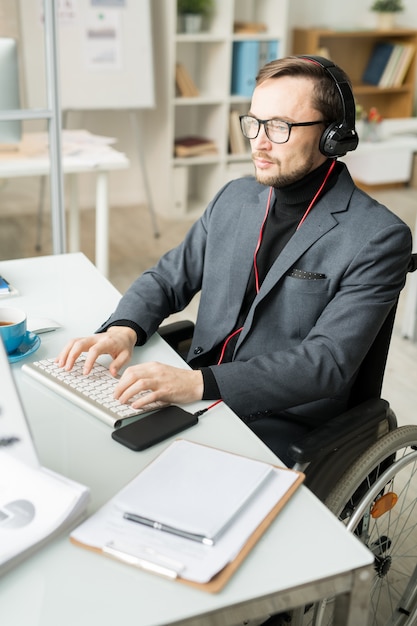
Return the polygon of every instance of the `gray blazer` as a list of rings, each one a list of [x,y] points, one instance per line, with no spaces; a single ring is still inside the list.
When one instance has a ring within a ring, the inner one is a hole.
[[[356,187],[344,165],[338,182],[315,206],[302,226],[294,235],[274,263],[256,296],[236,345],[233,362],[211,366],[223,399],[240,416],[266,411],[274,413],[286,410],[316,422],[324,421],[345,409],[347,397],[357,369],[404,284],[412,244],[410,230],[398,217]],[[100,330],[104,329],[115,320],[131,319],[141,326],[149,338],[169,314],[182,310],[196,293],[201,291],[201,299],[189,361],[198,353],[205,353],[225,339],[235,327],[252,265],[254,252],[267,203],[268,189],[250,177],[228,183],[216,196],[200,219],[193,225],[182,244],[162,257],[158,264],[139,277],[125,294],[115,312]],[[320,274],[320,279],[307,279],[304,272]]]

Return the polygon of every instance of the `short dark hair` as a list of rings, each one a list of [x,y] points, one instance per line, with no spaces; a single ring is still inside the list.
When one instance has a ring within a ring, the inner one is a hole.
[[[274,60],[268,63],[261,68],[256,78],[256,85],[261,85],[265,80],[278,78],[282,76],[301,77],[311,79],[314,84],[312,91],[312,104],[321,114],[325,122],[330,123],[343,121],[344,117],[344,112],[340,94],[336,84],[332,77],[328,74],[322,66],[317,63],[312,62],[305,58],[294,56],[290,56]],[[351,86],[351,82],[349,78],[343,70],[339,68],[347,83]]]

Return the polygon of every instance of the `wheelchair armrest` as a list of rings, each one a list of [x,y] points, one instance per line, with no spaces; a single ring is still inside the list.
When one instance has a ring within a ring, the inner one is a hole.
[[[191,341],[194,331],[194,323],[188,320],[182,320],[177,322],[173,322],[159,327],[158,333],[172,348],[178,352],[181,343],[187,341]]]
[[[374,398],[366,401],[341,414],[325,423],[289,447],[289,454],[294,461],[301,464],[310,462],[315,459],[338,449],[351,441],[364,438],[372,431],[377,433],[376,439],[392,429],[396,421],[394,413],[390,410],[388,401],[378,398]]]

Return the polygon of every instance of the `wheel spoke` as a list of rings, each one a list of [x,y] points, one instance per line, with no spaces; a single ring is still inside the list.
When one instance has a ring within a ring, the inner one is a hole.
[[[371,594],[370,626],[406,626],[417,613],[417,453],[414,446],[417,442],[417,427],[409,426],[396,429],[383,437],[358,459],[326,500],[326,504],[341,520],[375,555],[375,571]],[[303,625],[329,626],[333,624],[333,601],[328,601],[320,604],[306,614]],[[377,505],[379,498],[385,498]]]

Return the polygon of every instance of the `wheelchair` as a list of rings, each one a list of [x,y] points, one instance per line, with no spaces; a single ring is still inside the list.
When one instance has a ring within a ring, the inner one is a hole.
[[[347,411],[314,430],[290,446],[289,453],[294,462],[293,468],[305,473],[305,485],[354,533],[374,554],[374,574],[371,596],[371,607],[368,625],[357,626],[400,626],[417,624],[417,426],[398,426],[396,417],[388,402],[381,397],[382,384],[397,306],[393,306],[375,340],[359,369],[351,395]],[[333,604],[331,598],[314,605],[294,610],[291,614],[272,617],[266,622],[269,626],[288,624],[295,626],[327,626],[338,622],[333,613]],[[185,321],[161,326],[158,332],[178,352],[184,356],[194,328],[192,322]],[[410,272],[417,270],[417,254],[413,254],[409,268]]]

